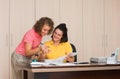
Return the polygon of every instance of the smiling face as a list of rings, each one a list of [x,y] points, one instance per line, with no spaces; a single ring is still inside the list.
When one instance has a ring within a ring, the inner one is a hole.
[[[52,38],[54,42],[60,42],[63,35],[63,33],[60,29],[56,29],[53,34],[53,38]]]
[[[51,28],[51,27],[47,25],[43,25],[43,27],[40,34],[42,35],[40,36],[44,36],[48,34]]]

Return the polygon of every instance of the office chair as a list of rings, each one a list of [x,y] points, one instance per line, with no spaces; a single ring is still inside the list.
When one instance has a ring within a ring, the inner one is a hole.
[[[72,48],[72,52],[77,52],[76,49],[76,48],[71,42],[70,44]],[[74,63],[75,62],[77,62],[77,55],[73,57],[75,57]]]

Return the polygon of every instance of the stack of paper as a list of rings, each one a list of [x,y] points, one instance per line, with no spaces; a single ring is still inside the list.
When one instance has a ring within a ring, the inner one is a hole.
[[[29,64],[32,66],[30,67],[34,67],[47,66],[74,66],[76,64],[72,63],[51,63],[39,62],[33,62]]]
[[[31,62],[30,65],[31,67],[35,67],[44,66],[48,66],[48,64],[44,62]]]
[[[55,59],[45,59],[44,62],[33,62],[29,64],[33,67],[44,66],[49,66],[53,65],[62,66],[75,65],[74,63],[64,63],[64,61],[65,57],[69,55],[70,56],[74,56],[78,54],[75,52],[73,52],[69,54]]]

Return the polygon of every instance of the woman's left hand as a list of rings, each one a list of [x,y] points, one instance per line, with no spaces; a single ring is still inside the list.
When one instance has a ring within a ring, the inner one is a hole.
[[[74,56],[67,55],[69,56],[66,57],[66,61],[70,62],[74,62]]]

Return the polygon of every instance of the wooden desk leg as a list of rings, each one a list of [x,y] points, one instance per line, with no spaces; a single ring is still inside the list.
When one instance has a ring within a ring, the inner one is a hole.
[[[23,79],[28,79],[28,75],[27,71],[23,70]]]

